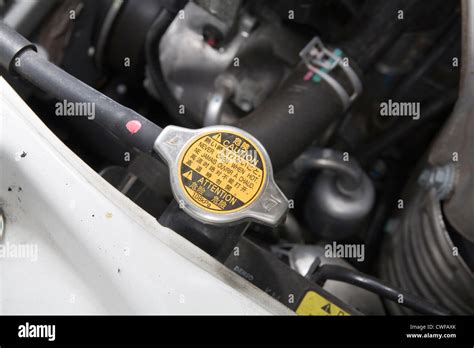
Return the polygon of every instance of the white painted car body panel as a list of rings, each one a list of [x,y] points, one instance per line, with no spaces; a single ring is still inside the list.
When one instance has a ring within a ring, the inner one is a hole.
[[[0,244],[4,251],[9,247],[24,245],[37,246],[36,261],[33,252],[26,258],[12,257],[13,252],[0,258],[0,314],[293,314],[286,307],[229,270],[198,248],[171,230],[160,225],[156,220],[111,186],[62,143],[37,117],[4,79],[0,77],[0,205],[5,215],[5,233]]]

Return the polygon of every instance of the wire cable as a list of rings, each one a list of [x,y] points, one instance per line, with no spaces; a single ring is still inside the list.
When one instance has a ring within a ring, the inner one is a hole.
[[[341,281],[367,290],[377,294],[385,298],[400,304],[422,314],[429,315],[449,315],[449,312],[443,308],[417,296],[394,288],[384,283],[375,277],[353,270],[341,266],[333,265],[322,265],[312,274],[311,278],[318,283],[321,283],[327,280]],[[398,302],[401,294],[403,299],[402,303]]]

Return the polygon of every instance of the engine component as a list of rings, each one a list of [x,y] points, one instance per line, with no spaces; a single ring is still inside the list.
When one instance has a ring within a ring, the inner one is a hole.
[[[10,6],[2,20],[6,24],[23,35],[29,35],[42,20],[49,10],[53,8],[57,1],[55,0],[37,0],[21,1],[15,0]],[[0,6],[4,6],[3,1]]]
[[[288,200],[274,182],[272,167],[267,153],[258,140],[249,134],[236,128],[227,126],[216,126],[195,130],[191,130],[174,126],[167,126],[157,139],[154,148],[170,166],[170,177],[171,185],[175,198],[184,210],[198,220],[207,223],[233,223],[244,220],[253,220],[273,226],[280,223],[288,210]]]
[[[167,86],[161,64],[159,48],[162,37],[169,27],[175,18],[175,15],[169,11],[163,10],[158,16],[153,23],[146,37],[145,48],[147,63],[147,68],[146,72],[149,77],[144,83],[150,94],[158,98],[161,102],[175,123],[191,128],[196,126],[194,111],[188,108],[187,117],[183,117],[181,105],[178,103],[173,94]]]
[[[401,305],[414,310],[419,313],[429,315],[447,315],[451,313],[444,308],[423,299],[419,297],[392,287],[382,282],[375,277],[361,273],[357,271],[334,265],[322,265],[314,273],[311,278],[318,282],[323,282],[327,280],[334,280],[349,283],[374,292],[391,301],[396,302],[400,301]]]
[[[158,223],[156,219],[104,181],[96,172],[61,142],[2,77],[0,81],[0,204],[5,214],[7,230],[0,245],[1,315],[56,315],[60,314],[75,315],[169,315],[188,314],[243,315],[256,314],[292,315],[291,311],[238,276],[172,231]],[[3,323],[0,330],[3,344],[6,327]]]
[[[295,270],[302,276],[306,276],[314,262],[318,259],[321,266],[326,264],[333,265],[338,265],[350,269],[355,269],[347,262],[340,258],[329,258],[325,256],[325,249],[323,245],[314,245],[282,244],[272,248],[272,251],[281,259],[286,258],[291,268]],[[325,290],[341,300],[357,309],[362,313],[369,315],[381,315],[385,314],[382,302],[377,295],[361,288],[346,283],[329,280],[324,283],[323,288]]]
[[[305,206],[305,215],[311,230],[318,235],[330,240],[343,238],[353,235],[361,228],[372,208],[375,196],[373,186],[371,181],[354,160],[344,161],[343,154],[333,150],[313,148],[302,155],[296,162],[295,167],[304,171],[318,169],[323,171],[318,176],[310,191],[308,201]]]
[[[358,34],[356,38],[349,41],[345,48],[345,50],[350,57],[356,57],[358,66],[363,72],[369,70],[376,61],[386,53],[387,48],[391,46],[407,29],[406,23],[399,20],[391,20],[387,21],[387,18],[392,18],[394,13],[411,13],[412,18],[417,18],[415,14],[423,11],[423,7],[417,5],[417,0],[400,0],[402,1],[379,2],[374,2],[372,10],[375,15],[373,20],[368,23],[363,28]],[[384,33],[384,35],[379,34]]]
[[[472,255],[474,255],[472,218],[473,196],[474,196],[471,171],[474,166],[472,151],[472,133],[474,126],[472,119],[472,92],[474,85],[473,75],[466,72],[473,70],[474,4],[470,1],[462,1],[463,19],[462,76],[459,97],[452,115],[434,143],[428,155],[428,166],[432,168],[422,173],[419,180],[426,190],[421,190],[413,184],[408,188],[409,205],[400,217],[391,237],[385,244],[386,251],[381,258],[383,276],[391,282],[451,309],[454,314],[474,314],[474,298],[473,294],[474,278]],[[410,312],[394,304],[389,304],[390,311],[397,314]],[[462,160],[458,161],[452,156],[462,156]]]
[[[203,9],[204,8],[212,14],[220,19],[225,23],[233,23],[237,16],[241,6],[243,0],[197,0],[196,3],[200,5]]]
[[[337,124],[340,118],[346,110],[346,106],[332,85],[326,82],[320,83],[321,76],[310,76],[306,64],[299,64],[271,98],[267,99],[259,108],[236,124],[240,128],[246,130],[258,138],[268,151],[273,163],[274,169],[277,172],[293,160],[330,129],[332,125]],[[376,2],[372,10],[377,14],[373,20],[353,39],[342,47],[340,55],[360,77],[362,71],[368,71],[376,60],[385,53],[386,49],[395,39],[399,37],[405,28],[403,21],[391,21],[387,26],[387,19],[397,12],[412,9],[417,0],[408,1]],[[354,84],[342,69],[331,70],[331,76],[344,90],[353,92]],[[285,142],[271,135],[285,133]],[[382,38],[380,32],[384,33]]]
[[[274,226],[282,221],[288,208],[288,201],[274,181],[270,158],[261,144],[250,134],[233,127],[212,127],[196,130],[168,126],[165,131],[137,113],[117,103],[81,82],[38,55],[28,41],[7,26],[0,23],[0,48],[5,47],[0,58],[0,63],[28,80],[45,91],[67,103],[77,103],[87,99],[94,107],[93,119],[117,137],[144,152],[149,152],[153,149],[163,157],[170,167],[172,189],[175,197],[185,211],[200,221],[211,223],[230,223],[247,219],[261,222]]]
[[[204,126],[210,126],[220,124],[222,119],[222,114],[225,104],[230,96],[234,93],[235,86],[237,82],[231,76],[227,75],[221,75],[216,81],[216,89],[214,93],[210,95],[206,109],[203,122]]]
[[[382,297],[387,298],[387,314],[462,314],[473,313],[474,245],[472,221],[474,155],[472,111],[473,69],[473,1],[463,0],[463,44],[461,94],[451,120],[439,131],[458,95],[459,3],[436,0],[427,5],[420,0],[395,0],[388,2],[365,0],[272,1],[214,0],[67,0],[52,9],[53,0],[40,9],[37,0],[0,0],[0,16],[12,19],[36,46],[0,22],[0,65],[10,71],[9,81],[53,132],[84,161],[118,189],[115,200],[125,195],[173,233],[177,233],[300,315],[384,314]],[[360,246],[355,255],[347,249],[326,256],[323,242],[335,249],[336,239],[345,247]],[[398,202],[401,217],[390,220],[390,211]],[[388,98],[394,114],[381,111]],[[91,228],[102,221],[94,211]],[[399,200],[402,188],[406,188],[403,202]],[[379,270],[384,281],[373,276]],[[291,217],[283,224],[290,207]]]
[[[436,197],[436,193],[433,188],[430,192],[419,191],[404,211],[385,246],[381,256],[381,275],[389,282],[450,309],[453,313],[458,315],[474,313],[474,274],[465,261],[459,244],[455,244],[444,221],[440,202]],[[392,302],[387,302],[387,307],[393,314],[413,314],[413,312]]]
[[[159,64],[163,73],[163,78],[166,82],[161,81],[157,78],[153,79],[154,84],[166,83],[174,99],[186,107],[188,119],[192,109],[194,123],[201,124],[209,92],[214,90],[214,82],[221,72],[222,74],[236,55],[246,36],[238,35],[226,45],[225,49],[217,49],[213,46],[216,38],[207,38],[213,45],[206,43],[203,36],[206,28],[212,27],[219,32],[227,32],[227,24],[223,22],[195,3],[191,2],[184,8],[184,19],[176,17],[164,34],[159,43]],[[254,22],[249,19],[242,22],[242,31],[248,34]],[[163,96],[161,92],[159,98],[168,98]],[[176,37],[181,39],[176,43]],[[157,64],[152,61],[147,64]],[[154,47],[149,49],[158,50]],[[176,113],[177,109],[171,112]]]
[[[348,315],[363,315],[360,311],[349,304],[330,293],[311,280],[295,272],[286,264],[277,258],[270,252],[263,249],[245,237],[240,240],[236,247],[237,253],[231,253],[225,263],[226,266],[294,311],[299,315],[347,316]]]
[[[150,77],[157,90],[159,98],[169,105],[170,112],[177,113],[178,103],[186,108],[186,118],[182,114],[177,120],[184,119],[199,124],[209,125],[217,121],[227,124],[235,123],[241,113],[247,113],[259,106],[270,93],[274,91],[284,76],[284,72],[297,62],[294,58],[289,60],[287,56],[296,57],[297,50],[291,46],[281,44],[282,40],[298,43],[303,41],[297,36],[293,35],[283,28],[267,21],[258,22],[257,18],[246,11],[241,15],[235,15],[235,6],[240,2],[232,1],[228,8],[233,15],[220,16],[212,10],[212,3],[206,3],[206,9],[193,2],[188,3],[181,15],[176,16],[168,28],[162,24],[164,35],[157,41],[158,35],[153,35],[148,44]],[[220,117],[211,117],[212,123],[204,116],[209,108],[208,104],[213,103],[216,93],[222,92],[219,85],[224,76],[230,76],[234,81],[228,100],[232,102],[228,107],[220,107]],[[218,10],[226,7],[226,3],[221,3]],[[159,51],[159,58],[155,56],[155,51]],[[171,103],[168,98],[177,101]],[[181,37],[178,42],[175,37]],[[166,90],[170,89],[171,95]],[[155,43],[158,47],[152,47]]]
[[[145,46],[145,38],[153,22],[158,14],[162,11],[167,11],[163,7],[163,1],[149,0],[142,0],[140,4],[131,1],[115,0],[110,4],[103,22],[98,32],[95,52],[94,56],[96,65],[103,70],[113,70],[130,81],[141,84],[145,76],[144,67],[146,62],[144,46]],[[130,64],[124,64],[125,59]]]
[[[237,35],[228,40],[224,46],[218,47],[203,40],[204,28],[210,25],[224,33],[228,25],[194,3],[189,3],[184,10],[184,18],[176,17],[167,30],[165,19],[156,22],[160,29],[152,29],[152,33],[164,33],[158,48],[152,46],[158,35],[151,35],[147,47],[150,52],[148,62],[153,83],[157,88],[159,96],[176,120],[203,124],[204,115],[211,113],[211,120],[234,124],[239,128],[246,130],[260,140],[267,149],[277,172],[295,158],[334,123],[361,91],[361,86],[352,60],[347,60],[350,66],[340,63],[346,58],[341,50],[336,50],[338,56],[328,54],[328,50],[321,51],[322,55],[315,49],[313,40],[304,52],[305,63],[298,64],[298,54],[304,46],[301,39],[274,25],[261,24],[257,29],[253,30],[257,19],[247,14],[240,16]],[[237,82],[232,85],[232,96],[221,94],[216,83],[222,74],[232,74]],[[246,47],[255,56],[254,52],[257,47],[263,64],[257,69],[252,68],[254,58],[246,65]],[[243,112],[255,111],[240,120],[238,113],[223,107],[223,98],[227,98]],[[284,128],[288,142],[283,143],[271,134],[280,134]],[[286,74],[288,76],[273,96],[266,99]],[[308,66],[317,61],[319,68],[311,70]],[[186,112],[177,113],[181,103]],[[153,59],[159,50],[159,63]],[[179,43],[174,42],[177,36],[182,38]],[[281,61],[278,65],[274,63],[276,57]],[[285,72],[295,66],[289,75]],[[309,117],[315,113],[319,117]],[[281,47],[288,47],[285,52]],[[219,101],[214,103],[216,96]]]
[[[222,76],[228,76],[234,80],[232,94],[230,100],[232,106],[235,106],[244,113],[250,112],[262,104],[277,87],[286,75],[286,65],[284,61],[275,55],[274,50],[270,42],[258,38],[258,33],[255,33],[238,53],[239,63],[231,65]],[[227,110],[228,117],[223,120],[227,123],[232,121],[230,111]],[[219,82],[219,76],[215,83]]]
[[[441,167],[428,168],[423,171],[418,179],[418,183],[424,188],[430,190],[428,189],[434,188],[438,199],[443,201],[452,192],[454,185],[454,179],[455,175],[454,168],[453,164],[449,164]]]
[[[256,136],[262,143],[269,153],[276,171],[280,170],[297,157],[313,143],[316,139],[320,139],[345,111],[345,106],[339,95],[331,85],[317,78],[313,79],[313,72],[308,69],[305,63],[301,63],[285,81],[276,93],[268,99],[256,110],[238,122],[237,126]],[[351,84],[344,72],[339,69],[332,71],[333,77],[345,90],[351,90]],[[279,137],[272,136],[272,134],[283,134],[284,131],[285,137],[284,143]],[[312,74],[308,79],[308,73]]]
[[[6,25],[0,22],[0,64],[11,72],[21,76],[36,86],[67,103],[89,103],[94,107],[93,113],[87,115],[105,129],[131,146],[145,152],[152,152],[154,142],[162,129],[134,111],[121,105],[78,80],[44,58],[36,52],[36,47],[27,40]]]
[[[301,58],[305,63],[309,70],[309,72],[306,78],[312,78],[316,81],[323,79],[329,84],[338,95],[343,105],[345,111],[350,107],[352,103],[362,92],[362,84],[359,78],[353,69],[348,64],[344,64],[341,59],[342,51],[338,49],[331,51],[325,47],[319,37],[314,37],[300,53]],[[350,96],[349,94],[340,83],[329,74],[335,67],[340,67],[347,77],[351,85]]]
[[[472,242],[474,242],[474,214],[472,214],[474,205],[474,160],[474,119],[473,115],[474,103],[472,96],[474,88],[474,77],[471,73],[474,69],[474,5],[472,1],[462,0],[462,7],[463,16],[462,25],[462,57],[460,89],[459,97],[448,123],[439,135],[432,147],[429,155],[428,162],[431,166],[442,166],[452,162],[454,167],[456,179],[454,193],[443,204],[443,209],[446,219],[459,233]]]
[[[169,228],[176,232],[190,241],[201,249],[221,262],[224,263],[239,242],[251,223],[247,222],[229,225],[215,225],[199,222],[184,211],[177,202],[173,201],[161,215],[159,220],[160,224]]]
[[[19,52],[30,49],[36,51],[38,50],[33,44],[2,22],[0,22],[0,42],[1,46],[0,53],[0,65],[9,71],[14,71],[13,66],[14,60]]]

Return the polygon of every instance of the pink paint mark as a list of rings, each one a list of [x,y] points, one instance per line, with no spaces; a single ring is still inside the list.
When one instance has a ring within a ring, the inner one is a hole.
[[[312,71],[308,71],[305,75],[304,77],[304,81],[307,81],[311,79],[313,75],[313,72]]]
[[[216,40],[214,38],[210,38],[207,40],[207,44],[211,46],[212,47],[214,47],[216,44]]]
[[[139,121],[135,120],[133,120],[128,122],[127,121],[126,127],[127,129],[131,134],[135,134],[136,133],[141,129],[142,125]]]

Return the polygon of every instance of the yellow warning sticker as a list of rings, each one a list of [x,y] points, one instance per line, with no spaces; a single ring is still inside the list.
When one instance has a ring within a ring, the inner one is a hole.
[[[241,134],[225,130],[209,132],[192,141],[183,151],[178,163],[179,179],[180,185],[189,200],[205,210],[217,213],[228,213],[238,211],[252,204],[263,190],[266,178],[266,165],[264,157],[256,145],[249,139]]]
[[[299,305],[296,311],[297,315],[330,316],[349,316],[350,314],[346,312],[325,298],[314,291],[308,291]]]

